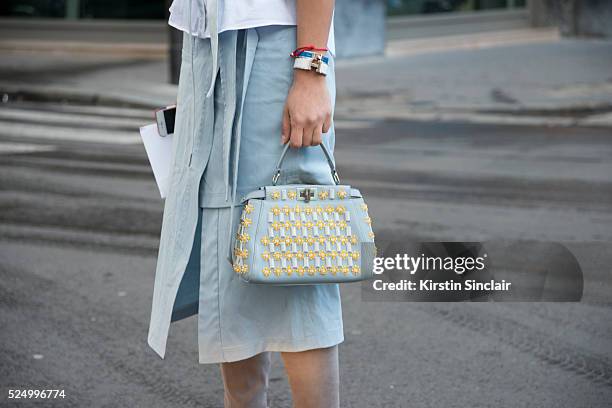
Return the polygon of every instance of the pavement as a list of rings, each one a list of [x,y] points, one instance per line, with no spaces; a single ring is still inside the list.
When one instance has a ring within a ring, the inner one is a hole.
[[[609,68],[612,64],[612,41],[592,39],[561,39],[555,29],[516,28],[512,29],[426,38],[394,39],[389,43],[384,57],[371,57],[358,60],[339,60],[337,66],[339,107],[336,116],[341,120],[355,118],[405,118],[413,120],[462,120],[490,123],[512,123],[569,125],[579,123],[591,126],[611,127],[612,121],[612,79]],[[163,106],[175,100],[176,87],[167,83],[168,63],[157,51],[146,54],[147,44],[135,54],[125,54],[125,43],[111,44],[96,43],[94,47],[115,47],[117,53],[101,52],[87,53],[64,48],[65,41],[57,42],[58,49],[47,41],[42,44],[48,51],[33,51],[27,47],[21,50],[12,49],[23,41],[4,41],[11,44],[0,63],[0,92],[18,97],[23,94],[45,98],[85,101],[107,105],[126,105],[145,108]]]
[[[388,58],[373,58],[367,68],[348,62],[338,62],[337,141],[336,158],[342,181],[359,187],[367,199],[380,247],[414,241],[477,241],[509,246],[514,243],[563,243],[580,263],[584,280],[584,301],[567,303],[403,303],[362,302],[360,285],[342,286],[345,341],[340,347],[342,407],[386,407],[608,407],[612,397],[612,325],[610,321],[612,284],[612,131],[605,118],[610,100],[610,42],[598,40],[565,40],[543,30],[528,37],[512,29],[512,44],[500,33],[472,37],[472,45],[454,46],[450,38],[424,38],[419,53],[415,42],[391,43]],[[197,364],[196,323],[192,318],[173,325],[166,360],[160,360],[145,344],[163,206],[136,128],[151,121],[151,108],[173,102],[177,87],[165,84],[167,67],[165,59],[67,52],[12,51],[0,62],[3,96],[0,112],[0,384],[4,398],[9,388],[65,388],[65,400],[12,403],[2,398],[1,406],[186,407],[222,407],[222,385],[217,366]],[[270,405],[275,408],[291,407],[290,391],[277,355],[272,366]],[[526,269],[538,254],[517,254],[508,250],[503,261],[514,260]]]
[[[341,105],[353,115],[404,118],[420,120],[465,120],[492,123],[553,124],[561,125],[578,123],[596,126],[610,126],[610,113],[612,106],[612,80],[609,69],[612,64],[612,42],[603,40],[561,39],[555,31],[550,29],[520,29],[500,32],[468,34],[458,36],[411,40],[399,40],[389,44],[388,57],[372,61],[373,66],[366,68],[357,63],[339,63],[339,96],[348,102]]]

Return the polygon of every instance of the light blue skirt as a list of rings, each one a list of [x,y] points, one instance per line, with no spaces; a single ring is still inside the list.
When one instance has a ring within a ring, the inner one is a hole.
[[[200,141],[199,145],[210,146],[208,162],[200,183],[198,221],[189,261],[178,290],[172,314],[173,322],[197,313],[199,356],[200,363],[216,363],[242,360],[265,351],[286,351],[293,352],[333,346],[344,341],[340,294],[338,284],[299,286],[271,286],[246,283],[233,271],[227,258],[233,235],[229,225],[237,226],[240,214],[240,197],[262,185],[270,184],[276,162],[281,152],[280,138],[283,107],[292,81],[292,61],[288,54],[295,48],[296,27],[292,26],[270,26],[250,29],[224,32],[219,35],[219,74],[214,87],[214,124],[205,126],[206,116],[188,106],[180,108],[177,120],[196,124],[197,138],[208,139],[211,143]],[[317,147],[294,150],[287,159],[286,171],[279,183],[302,183],[329,184],[333,182],[321,150]],[[179,86],[178,101],[189,105],[192,97],[205,98],[208,77],[197,75],[201,70],[197,62],[193,68],[195,87]],[[327,81],[333,105],[335,97],[335,82],[332,59]],[[330,151],[334,145],[334,126],[323,138]],[[196,53],[201,43],[209,40],[184,36],[184,43],[194,40]],[[182,68],[180,81],[192,81],[190,71]],[[189,126],[178,126],[177,132],[189,132]],[[191,62],[185,56],[187,44],[183,47],[183,64]],[[187,137],[180,133],[174,137]]]

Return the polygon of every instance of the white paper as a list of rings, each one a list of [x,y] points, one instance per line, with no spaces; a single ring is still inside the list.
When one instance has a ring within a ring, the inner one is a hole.
[[[170,175],[170,170],[173,145],[173,135],[161,137],[158,132],[157,125],[154,123],[140,128],[140,132],[150,164],[152,168],[156,182],[160,192],[161,198],[165,198],[168,191]]]

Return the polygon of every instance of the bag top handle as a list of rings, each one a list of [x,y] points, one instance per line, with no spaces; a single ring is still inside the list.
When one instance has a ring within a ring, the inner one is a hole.
[[[336,185],[339,185],[340,183],[339,177],[333,160],[331,154],[323,142],[319,146],[321,147],[327,160],[333,179]],[[288,151],[291,143],[287,142],[284,147],[276,166],[275,173],[272,179],[272,185],[276,185],[280,176],[283,162]]]

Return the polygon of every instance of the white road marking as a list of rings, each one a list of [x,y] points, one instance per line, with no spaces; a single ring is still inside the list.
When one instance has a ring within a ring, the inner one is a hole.
[[[95,129],[84,129],[65,127],[50,126],[39,124],[29,124],[0,121],[0,136],[16,137],[26,139],[41,139],[71,141],[104,143],[113,144],[138,144],[142,143],[139,133],[139,129],[137,126],[133,132],[121,131],[115,131]]]
[[[56,150],[56,147],[52,145],[32,144],[24,143],[0,142],[0,154],[30,153],[32,152],[51,151]]]
[[[18,121],[25,124],[50,124],[70,127],[76,125],[82,126],[84,125],[103,128],[115,126],[116,127],[133,127],[136,131],[145,124],[154,120],[152,114],[150,120],[114,117],[104,117],[81,114],[54,112],[39,110],[8,108],[2,108],[0,111],[0,120],[5,120]]]

